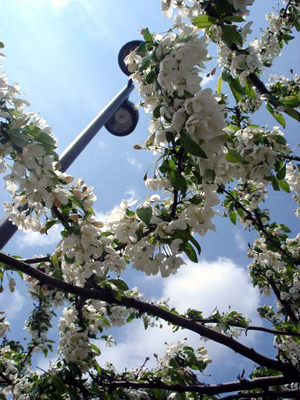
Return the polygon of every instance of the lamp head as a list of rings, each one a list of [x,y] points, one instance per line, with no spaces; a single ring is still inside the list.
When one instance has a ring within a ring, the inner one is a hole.
[[[105,125],[105,128],[112,134],[116,136],[126,136],[133,132],[138,122],[139,118],[139,114],[137,109],[135,108],[133,103],[128,100],[126,100],[108,121]]]

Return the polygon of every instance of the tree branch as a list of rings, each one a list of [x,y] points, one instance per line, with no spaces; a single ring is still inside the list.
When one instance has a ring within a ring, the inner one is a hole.
[[[139,382],[123,380],[125,381],[108,381],[107,383],[111,389],[118,388],[149,389],[161,389],[180,393],[187,392],[195,392],[199,394],[216,395],[235,391],[256,389],[257,388],[267,388],[271,386],[287,384],[295,381],[291,377],[277,376],[275,377],[270,377],[258,378],[250,380],[244,379],[236,382],[232,382],[221,384],[206,385],[201,383],[197,385],[181,385],[179,384],[169,385],[162,382]],[[97,380],[99,383],[104,384],[104,382]],[[291,393],[290,391],[280,392],[281,394],[286,392]],[[240,396],[238,394],[232,396]]]
[[[25,259],[21,259],[21,261],[27,264],[32,264],[44,262],[49,262],[51,261],[51,257],[50,255],[48,256],[40,257]]]
[[[52,211],[55,215],[61,222],[64,227],[64,228],[68,230],[70,228],[68,223],[66,219],[63,216],[59,210],[58,207],[57,207],[53,205],[51,209]]]
[[[300,394],[300,390],[296,390],[274,391],[269,391],[267,390],[263,392],[249,393],[241,393],[224,397],[222,397],[222,400],[248,399],[259,398],[265,398],[270,399],[272,398],[276,400],[280,397],[284,396],[284,398],[292,398],[294,399],[299,398]]]
[[[10,267],[20,271],[32,277],[61,291],[91,299],[101,300],[111,304],[117,304],[129,308],[136,309],[142,313],[146,313],[162,319],[174,325],[187,329],[227,347],[239,354],[253,361],[258,364],[275,370],[280,371],[288,376],[300,378],[300,372],[293,365],[281,362],[264,356],[253,349],[248,347],[225,335],[208,328],[200,324],[194,322],[186,318],[175,314],[158,306],[125,296],[122,296],[118,301],[114,296],[114,291],[101,288],[94,290],[72,285],[68,283],[52,277],[40,271],[33,268],[21,261],[13,258],[3,253],[0,253],[0,261]]]
[[[300,157],[292,155],[282,155],[282,158],[286,159],[290,161],[296,161],[300,162]]]
[[[242,324],[228,322],[229,326],[245,329],[245,331],[260,331],[276,335],[296,336],[300,336],[300,332],[287,331],[275,330],[263,327],[255,326],[250,326],[246,327],[241,325]],[[191,318],[193,321],[205,324],[208,323],[221,323],[223,322],[216,319],[212,319],[214,318],[209,319]]]

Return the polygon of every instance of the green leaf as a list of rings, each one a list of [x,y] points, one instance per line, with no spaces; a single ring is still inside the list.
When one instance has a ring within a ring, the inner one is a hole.
[[[143,34],[143,36],[146,42],[152,42],[153,40],[152,36],[148,28],[146,28],[142,30]]]
[[[285,118],[282,114],[278,112],[274,112],[273,115],[277,122],[281,124],[284,127],[282,128],[286,128],[286,122]]]
[[[160,110],[161,106],[157,106],[153,111],[153,117],[157,119],[160,117]]]
[[[180,190],[184,195],[187,189],[187,184],[185,179],[183,175],[176,170],[173,170],[169,172],[168,176],[173,186],[176,190]]]
[[[248,79],[246,79],[245,90],[246,94],[251,97],[251,98],[256,99],[257,97],[255,92],[251,86],[248,81]]]
[[[112,283],[120,290],[125,291],[129,289],[129,288],[125,282],[121,279],[112,279],[108,281]]]
[[[235,27],[233,26],[225,25],[227,26],[223,26],[222,31],[223,29],[222,38],[225,44],[229,47],[231,47],[233,43],[234,44],[242,46],[243,44],[243,40],[241,34],[237,31]]]
[[[294,36],[292,36],[287,34],[283,34],[278,37],[281,39],[283,39],[287,44],[290,40],[294,39]]]
[[[0,41],[0,49],[5,47],[3,42]]]
[[[272,176],[271,181],[272,186],[275,191],[280,191],[280,187],[278,182],[275,176]]]
[[[278,112],[275,112],[275,111],[269,102],[266,106],[267,109],[273,116],[276,120],[278,122],[285,128],[286,126],[286,122],[284,116]]]
[[[222,17],[221,21],[232,22],[243,22],[245,21],[243,17],[239,16],[227,16],[223,18]]]
[[[236,150],[232,149],[228,149],[228,154],[226,156],[226,160],[233,163],[245,163],[245,161],[244,159]]]
[[[55,269],[59,268],[59,264],[57,255],[54,253],[51,257],[51,261]]]
[[[229,213],[230,221],[235,225],[236,225],[237,219],[235,210],[231,209],[229,209]]]
[[[275,137],[275,141],[278,143],[285,145],[287,142],[285,138],[281,135],[276,135]]]
[[[202,14],[192,20],[192,24],[200,28],[207,28],[217,21],[217,19],[206,14]]]
[[[56,148],[56,141],[50,136],[49,135],[42,131],[41,130],[38,134],[32,135],[28,135],[31,136],[36,141],[40,142],[44,147],[47,147],[52,150]]]
[[[148,327],[150,325],[148,323],[148,319],[147,318],[143,318],[144,327],[145,331]]]
[[[180,244],[179,249],[180,250],[184,252],[190,260],[196,263],[198,262],[197,254],[196,253],[194,249],[191,245],[190,243],[186,242]]]
[[[100,356],[101,354],[101,350],[94,344],[90,344],[90,346],[97,354],[97,356]]]
[[[242,87],[238,79],[238,78],[233,79],[233,78],[229,80],[229,82],[230,88],[235,90],[235,91],[241,95],[245,95],[246,94],[246,90]]]
[[[146,83],[149,84],[153,83],[154,80],[156,76],[156,74],[154,70],[151,70],[147,75],[145,79]]]
[[[207,158],[207,156],[200,146],[186,133],[182,133],[180,138],[180,142],[183,148],[191,154],[202,158]]]
[[[137,51],[140,54],[146,54],[147,52],[147,47],[145,42],[143,42],[138,46]]]
[[[149,67],[150,65],[150,60],[149,58],[145,58],[140,66],[140,70],[143,70]]]
[[[222,84],[223,82],[222,77],[221,75],[218,79],[217,88],[217,90],[216,90],[219,95],[223,94],[222,93]]]
[[[81,399],[78,394],[75,388],[72,387],[68,385],[66,388],[68,394],[69,394],[71,399],[74,400],[79,400]]]
[[[299,122],[300,122],[300,113],[292,108],[288,107],[286,108],[285,109],[285,113],[287,114],[292,118]]]
[[[179,238],[183,240],[184,241],[191,241],[198,251],[199,256],[201,253],[201,247],[197,241],[191,234],[189,231],[183,230],[177,230],[175,231],[174,232],[174,238]]]
[[[231,75],[229,71],[224,69],[222,73],[222,79],[228,83],[233,95],[234,96],[236,101],[238,102],[241,100],[242,96],[245,96],[246,95],[246,91],[241,85],[237,77],[234,79]]]
[[[214,170],[206,169],[205,171],[205,175],[204,175],[207,181],[213,183],[215,179],[216,175],[215,171]]]
[[[279,181],[285,178],[286,174],[286,165],[285,165],[277,172],[276,177]]]
[[[227,125],[226,130],[228,129],[234,132],[236,132],[240,130],[240,127],[236,126],[237,125],[229,124],[231,125]]]
[[[64,393],[65,391],[65,387],[64,383],[62,379],[56,375],[52,376],[52,382],[55,388],[57,389],[59,393]]]
[[[281,101],[282,105],[289,107],[299,107],[300,105],[300,98],[298,96],[294,95],[284,97]]]
[[[47,231],[53,226],[57,223],[57,220],[49,220],[45,223],[44,227],[46,230]]]
[[[288,193],[290,193],[290,189],[289,185],[285,179],[284,179],[279,180],[278,178],[279,185],[282,190]]]
[[[231,85],[229,84],[231,91],[237,103],[242,99],[242,95]]]
[[[138,206],[136,210],[136,213],[140,220],[141,220],[148,226],[150,223],[152,216],[152,207],[148,204],[142,204]]]
[[[231,75],[229,70],[224,68],[222,71],[222,74],[221,74],[223,81],[228,82],[229,82],[233,79]]]
[[[21,148],[27,145],[28,141],[29,141],[29,137],[27,135],[20,132],[14,131],[9,131],[8,133],[12,142],[17,146]]]
[[[54,391],[51,395],[52,399],[55,400],[64,400],[65,396],[63,397],[59,394],[55,392]]]

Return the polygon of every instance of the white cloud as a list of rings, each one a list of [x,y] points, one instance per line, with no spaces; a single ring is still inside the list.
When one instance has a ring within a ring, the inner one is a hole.
[[[15,319],[18,315],[18,314],[22,309],[25,303],[25,297],[21,295],[17,288],[12,294],[7,288],[4,293],[0,295],[0,305],[1,311],[5,311],[5,315],[7,316],[8,320]]]
[[[99,221],[103,222],[107,217],[107,214],[109,213],[105,213],[100,211],[95,211],[95,217],[97,221]],[[115,209],[118,207],[113,208]]]
[[[170,305],[176,307],[180,312],[184,312],[190,307],[203,311],[205,316],[209,316],[210,312],[218,305],[220,311],[228,311],[229,307],[245,314],[257,323],[255,312],[259,304],[259,294],[252,286],[245,270],[239,267],[230,259],[221,258],[212,262],[203,261],[198,264],[188,263],[176,275],[162,281],[162,291],[164,299],[170,297]],[[198,334],[183,330],[173,333],[170,327],[166,326],[162,329],[156,328],[149,328],[145,332],[142,321],[134,321],[118,332],[116,339],[118,343],[118,347],[108,348],[102,345],[101,363],[108,361],[113,362],[117,369],[122,370],[141,366],[147,357],[152,357],[147,366],[152,368],[156,365],[155,360],[152,356],[155,351],[161,357],[166,348],[165,342],[172,344],[180,339],[187,338],[190,345],[197,347],[202,344],[208,348],[208,354],[214,360],[207,373],[216,374],[221,377],[229,371],[232,372],[232,380],[248,365],[253,366],[252,362],[248,363],[231,350],[211,341],[203,343]],[[258,337],[257,333],[250,332],[242,341],[253,347]],[[160,282],[156,281],[157,287]],[[120,334],[121,339],[117,338]]]
[[[132,188],[128,190],[127,190],[124,195],[124,200],[126,200],[128,205],[128,207],[130,207],[134,205],[139,197],[140,197],[136,189]],[[105,213],[106,212],[99,211],[95,211],[95,217],[97,221],[99,221],[104,222],[108,216],[109,213],[113,213],[118,211],[120,207],[119,205],[116,205],[109,211]]]
[[[176,275],[170,277],[164,284],[163,296],[170,299],[170,305],[176,307],[180,312],[184,312],[188,308],[197,308],[203,311],[208,316],[216,306],[222,311],[228,311],[229,307],[250,316],[254,315],[259,303],[259,295],[258,291],[254,290],[250,281],[246,270],[237,266],[232,260],[225,258],[219,258],[215,261],[211,262],[205,261],[195,264],[188,261],[186,266],[182,267]]]
[[[143,166],[142,165],[142,164],[137,161],[135,157],[127,157],[126,159],[129,164],[134,167],[135,170],[140,171],[141,171]]]
[[[17,245],[19,249],[21,249],[29,247],[39,247],[58,244],[57,243],[61,240],[60,230],[57,226],[53,226],[48,232],[48,234],[41,234],[38,232],[33,232],[23,233]]]
[[[100,140],[99,140],[96,145],[96,149],[98,150],[103,148],[106,147],[106,143]]]
[[[234,240],[239,250],[243,252],[247,251],[248,245],[247,247],[247,243],[243,235],[243,233],[240,229],[236,228],[234,230]]]
[[[128,203],[129,206],[135,204],[135,203],[140,197],[136,189],[134,188],[132,188],[125,192],[125,199]]]
[[[52,5],[55,9],[61,9],[66,7],[71,1],[72,0],[50,0],[50,1]]]

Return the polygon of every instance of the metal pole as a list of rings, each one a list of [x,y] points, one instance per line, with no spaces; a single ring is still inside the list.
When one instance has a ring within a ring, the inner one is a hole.
[[[129,96],[135,87],[130,79],[128,83],[111,101],[90,123],[73,141],[63,152],[60,157],[59,161],[62,166],[62,170],[64,173],[67,169],[84,149],[87,145],[97,133],[108,121],[124,102]],[[1,233],[1,226],[0,231]]]
[[[62,171],[65,172],[69,166],[73,163],[78,156],[98,132],[108,121],[114,114],[129,96],[135,87],[130,79],[128,83],[115,97],[90,123],[73,141],[63,152],[60,157],[59,161],[62,166]],[[16,225],[13,225],[11,221],[9,221],[9,215],[5,215],[0,221],[0,251],[6,245],[18,229]]]

